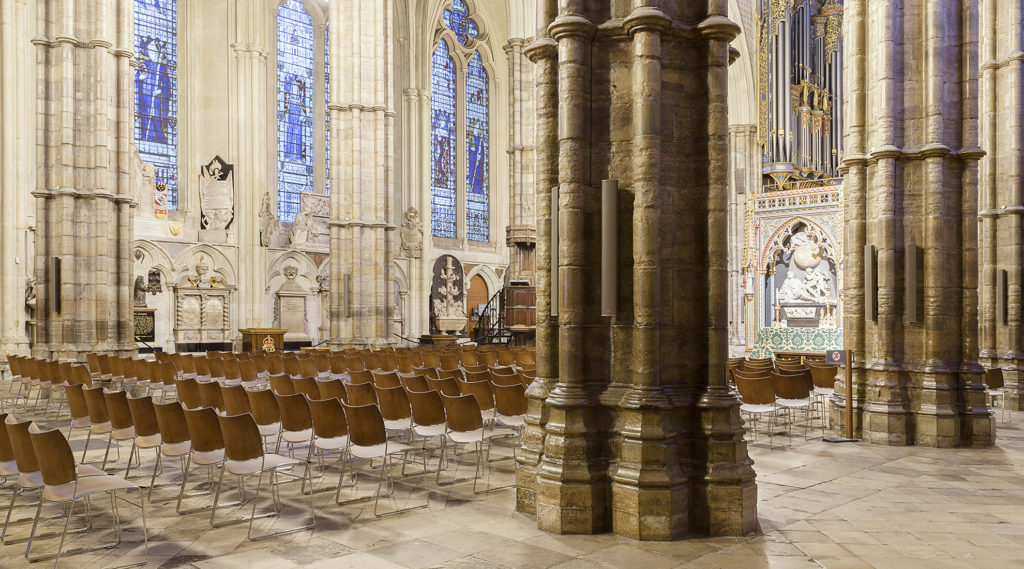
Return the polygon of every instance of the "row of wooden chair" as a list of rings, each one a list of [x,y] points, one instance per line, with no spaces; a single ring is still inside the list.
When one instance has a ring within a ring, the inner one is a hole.
[[[809,412],[812,407],[819,407],[823,431],[825,421],[827,396],[831,394],[836,367],[809,367],[783,364],[781,368],[752,366],[737,366],[730,369],[730,376],[741,398],[741,411],[752,419],[752,435],[757,438],[757,424],[759,416],[766,415],[769,420],[769,444],[771,448],[780,413],[784,413],[789,420],[787,431],[791,437],[792,412],[798,409],[804,411],[805,440],[808,432]]]

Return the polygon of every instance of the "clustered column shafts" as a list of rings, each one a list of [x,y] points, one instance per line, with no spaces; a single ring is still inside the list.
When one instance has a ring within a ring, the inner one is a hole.
[[[1008,408],[1020,410],[1024,408],[1024,309],[1020,298],[1024,287],[1024,155],[1020,134],[1024,125],[1024,112],[1020,104],[1024,80],[1024,56],[1021,51],[1024,10],[1018,3],[983,0],[980,4],[981,139],[987,155],[980,161],[981,275],[981,303],[980,358],[987,366],[1002,368],[1005,386],[1005,402]],[[1006,271],[1006,288],[1002,289],[998,275]]]
[[[510,249],[510,258],[508,272],[509,280],[524,280],[536,283],[536,243],[537,235],[535,206],[534,161],[535,148],[530,144],[534,139],[534,118],[533,97],[526,96],[533,83],[533,67],[524,50],[527,41],[520,38],[512,38],[504,47],[507,57],[509,73],[509,146],[507,151],[509,158],[509,224],[506,229],[506,243]]]
[[[978,349],[972,339],[977,326],[975,245],[976,237],[977,161],[982,154],[977,146],[976,73],[963,64],[975,59],[977,4],[966,0],[924,1],[850,0],[846,4],[848,126],[846,136],[846,177],[845,342],[856,351],[854,406],[864,439],[882,444],[915,444],[931,446],[991,445],[994,437],[992,418],[979,394]],[[872,318],[872,306],[865,306],[865,245],[877,248],[877,320]],[[906,292],[907,255],[918,256],[922,276],[917,291]],[[841,423],[846,400],[832,411],[837,424]],[[915,298],[923,308],[907,312]],[[857,409],[857,395],[863,395],[864,403]]]
[[[517,467],[517,510],[536,514],[539,528],[562,533],[595,533],[608,530],[641,540],[675,539],[689,531],[738,535],[756,529],[756,490],[735,397],[725,386],[727,347],[727,214],[729,162],[727,103],[729,44],[739,29],[725,17],[725,1],[673,0],[591,2],[550,0],[538,4],[541,31],[529,52],[536,65],[537,112],[538,280],[538,380],[531,389],[526,432]],[[602,317],[599,291],[586,284],[598,281],[601,253],[600,180],[618,179],[618,307],[614,317]],[[550,260],[550,191],[556,176],[559,193],[559,291],[553,291],[547,264]],[[550,295],[560,293],[559,319],[550,318]],[[546,114],[557,92],[557,117]]]
[[[127,354],[135,351],[131,297],[132,263],[128,250],[133,237],[134,169],[132,147],[134,112],[132,69],[132,4],[95,1],[74,3],[50,0],[36,4],[36,35],[32,42],[37,48],[37,93],[48,103],[37,107],[37,144],[36,217],[39,228],[35,245],[35,275],[37,283],[38,342],[33,348],[34,356],[80,359],[88,352],[98,351]],[[60,305],[47,289],[54,279],[53,258],[61,260]],[[86,21],[75,16],[82,11],[94,14]]]
[[[392,1],[373,0],[361,2],[331,2],[330,22],[332,70],[330,91],[331,143],[330,291],[331,347],[373,346],[391,342],[387,322],[393,241],[387,234],[395,229],[390,198],[393,193],[394,120],[396,115],[393,104]]]
[[[557,12],[556,0],[538,0],[536,4],[539,26],[534,41],[523,53],[534,63],[536,172],[535,182],[537,242],[536,253],[536,308],[537,378],[526,391],[528,406],[522,438],[522,447],[517,457],[516,474],[517,511],[536,514],[537,468],[543,453],[548,412],[544,403],[557,376],[558,338],[556,317],[551,316],[550,292],[551,288],[551,190],[558,182],[557,158],[558,154],[558,87],[556,45],[547,32],[547,24],[553,20]]]

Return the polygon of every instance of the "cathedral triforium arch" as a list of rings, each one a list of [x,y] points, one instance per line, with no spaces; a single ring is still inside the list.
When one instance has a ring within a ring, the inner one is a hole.
[[[820,225],[805,217],[797,217],[790,220],[777,229],[766,243],[763,253],[760,271],[772,271],[780,255],[788,252],[791,246],[790,241],[793,236],[802,231],[812,241],[825,251],[824,259],[838,265],[840,261],[836,244],[832,236]]]

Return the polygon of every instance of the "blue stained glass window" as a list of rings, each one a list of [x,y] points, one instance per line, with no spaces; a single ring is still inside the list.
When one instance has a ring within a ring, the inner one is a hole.
[[[456,238],[456,147],[457,143],[456,126],[456,67],[450,55],[448,42],[442,39],[432,55],[431,108],[431,234],[439,237]]]
[[[465,98],[467,171],[466,176],[466,237],[471,240],[487,242],[489,238],[489,87],[488,74],[483,65],[479,52],[475,52],[469,63],[466,74],[466,87]]]
[[[330,45],[329,26],[325,26],[324,39],[324,90],[325,96],[324,115],[325,119],[324,142],[325,178],[325,193],[330,194],[330,118],[328,106],[330,102]]]
[[[314,191],[314,158],[313,101],[314,29],[312,19],[303,7],[302,0],[288,0],[278,9],[277,54],[278,184],[278,216],[281,221],[292,222],[299,209],[301,193]]]
[[[479,29],[475,21],[470,18],[467,3],[463,0],[453,0],[451,9],[445,9],[442,13],[442,18],[446,26],[454,32],[460,44],[466,45],[470,38],[476,38],[479,33]]]
[[[177,4],[175,0],[136,0],[134,11],[135,49],[139,63],[135,75],[135,140],[142,160],[155,165],[156,181],[167,183],[167,208],[176,210],[178,189],[177,168]]]

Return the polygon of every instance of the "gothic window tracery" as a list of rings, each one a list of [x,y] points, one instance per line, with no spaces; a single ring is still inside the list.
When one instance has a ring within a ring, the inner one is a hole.
[[[461,194],[464,218],[464,235],[469,241],[484,242],[490,241],[490,174],[490,78],[484,55],[479,46],[482,34],[476,21],[470,17],[469,7],[464,0],[455,0],[442,13],[439,37],[431,59],[431,139],[430,143],[431,173],[431,234],[436,237],[459,238]]]
[[[329,36],[324,25],[322,50],[318,50],[316,27],[302,0],[287,0],[278,7],[277,22],[277,141],[278,181],[277,186],[278,218],[285,222],[293,222],[300,207],[300,194],[316,191],[316,168],[318,163],[326,163],[329,150],[328,141],[329,123],[325,117],[321,131],[313,120],[319,111],[325,113],[329,90],[326,85],[329,78]],[[314,72],[318,64],[324,66],[324,97],[322,103],[316,96],[318,78]],[[324,193],[328,189],[325,176]]]
[[[156,182],[167,185],[167,206],[171,209],[177,209],[178,185],[177,165],[178,141],[177,116],[177,61],[178,57],[177,32],[177,2],[173,0],[136,0],[134,12],[135,48],[138,65],[135,75],[135,94],[136,98],[134,136],[141,159],[155,166]]]

